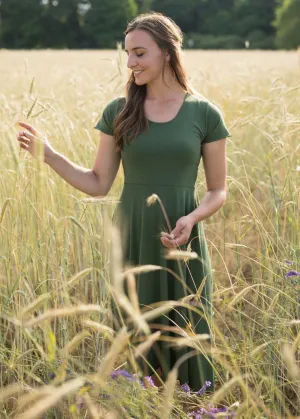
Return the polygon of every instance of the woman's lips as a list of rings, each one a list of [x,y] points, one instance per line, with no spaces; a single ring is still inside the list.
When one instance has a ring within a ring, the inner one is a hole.
[[[143,72],[142,70],[141,72],[137,73],[134,72],[134,76],[136,77],[140,76]]]

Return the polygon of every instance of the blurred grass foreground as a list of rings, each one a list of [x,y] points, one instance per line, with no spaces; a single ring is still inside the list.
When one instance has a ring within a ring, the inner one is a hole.
[[[122,188],[123,176],[122,167],[108,196],[102,200],[89,198],[64,182],[49,167],[20,150],[16,138],[19,121],[27,122],[46,134],[53,147],[79,165],[92,168],[100,136],[93,128],[107,101],[123,93],[127,75],[125,54],[121,51],[0,51],[1,113],[0,172],[0,418],[188,418],[224,417],[247,418],[300,418],[300,216],[300,141],[300,78],[299,57],[296,52],[222,51],[185,51],[185,60],[191,83],[200,92],[221,107],[233,136],[228,141],[228,198],[221,210],[204,223],[213,266],[214,294],[213,354],[217,390],[208,396],[204,389],[196,394],[190,392],[188,386],[177,386],[176,367],[170,373],[164,387],[158,391],[149,378],[127,372],[135,366],[135,361],[159,336],[149,334],[146,341],[133,348],[130,334],[125,326],[118,332],[112,329],[108,303],[114,290],[119,291],[119,304],[135,317],[134,324],[147,332],[147,322],[155,313],[138,313],[122,293],[122,282],[126,277],[134,289],[135,271],[126,274],[119,269],[118,232],[111,228],[110,220]],[[205,192],[204,170],[200,163],[196,190],[199,201]],[[189,339],[188,345],[197,350],[200,341]],[[115,245],[110,253],[111,239]]]

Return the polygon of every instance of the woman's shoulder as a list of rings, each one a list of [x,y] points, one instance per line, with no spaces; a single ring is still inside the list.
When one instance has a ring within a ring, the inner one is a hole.
[[[194,89],[191,89],[190,98],[190,102],[206,107],[208,105],[210,105],[214,103],[206,97],[202,94],[198,92]]]
[[[204,143],[210,142],[225,138],[231,136],[230,132],[228,130],[224,120],[223,113],[219,107],[219,106],[207,98],[197,92],[193,92],[190,96],[190,102],[197,108],[195,112],[191,113],[194,117],[200,130],[201,130],[205,133],[204,138],[202,141]]]
[[[108,101],[104,107],[101,118],[100,119],[94,128],[104,132],[105,133],[109,135],[113,135],[113,124],[116,117],[122,108],[122,106],[126,101],[125,97],[120,96],[115,98]]]
[[[193,89],[192,88],[192,93],[190,93],[190,99],[189,101],[195,106],[209,115],[212,113],[213,114],[222,114],[222,112],[218,105],[211,100],[206,97]]]
[[[119,96],[115,98],[108,101],[104,109],[113,113],[117,113],[125,104],[126,102],[126,98],[123,96]]]

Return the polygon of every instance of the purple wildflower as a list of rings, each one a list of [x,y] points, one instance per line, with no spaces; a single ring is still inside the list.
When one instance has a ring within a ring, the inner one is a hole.
[[[211,386],[211,382],[209,381],[205,381],[205,383],[201,389],[197,392],[196,391],[196,395],[201,395],[205,392],[206,388]]]
[[[77,410],[78,409],[80,410],[84,408],[84,401],[83,397],[78,397],[76,403]]]
[[[294,263],[292,261],[286,260],[285,259],[285,263],[289,265],[292,265]]]
[[[228,411],[227,407],[221,407],[217,408],[211,408],[209,411],[212,413],[227,412],[228,412]]]
[[[216,418],[216,414],[220,412],[228,412],[228,409],[225,407],[221,407],[219,408],[211,408],[208,410],[201,408],[188,414],[188,417],[192,417],[195,419],[202,419],[203,417],[208,418]],[[231,413],[224,418],[224,419],[228,419],[231,417],[232,419]],[[206,416],[201,416],[204,415]]]
[[[190,412],[188,415],[188,417],[194,417],[196,419],[202,419],[201,415],[205,414],[206,413],[208,412],[203,408],[201,408],[196,411]]]
[[[154,381],[153,380],[151,376],[145,376],[145,378],[150,385],[150,386],[155,387]]]
[[[110,378],[116,379],[120,376],[126,377],[125,378],[129,381],[137,381],[141,386],[145,388],[145,384],[143,378],[139,378],[137,374],[131,374],[127,371],[123,369],[119,369],[119,370],[112,371],[110,375],[112,377]],[[154,386],[153,380],[149,376],[148,381],[149,383]],[[151,379],[151,383],[150,381]]]
[[[296,270],[293,270],[289,271],[286,275],[286,277],[295,276],[300,276],[300,272],[294,271]]]
[[[188,394],[190,394],[190,388],[188,384],[187,383],[183,383],[185,384],[181,385],[181,387],[185,393],[186,392]]]
[[[114,379],[120,377],[118,376],[123,376],[129,380],[133,380],[133,378],[131,374],[128,371],[121,369],[114,371],[111,372],[111,378],[113,378]]]

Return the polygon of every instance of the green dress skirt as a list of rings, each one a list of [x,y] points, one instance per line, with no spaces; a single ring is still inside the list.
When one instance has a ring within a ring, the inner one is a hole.
[[[230,136],[219,108],[208,100],[196,95],[187,93],[179,112],[173,120],[165,123],[159,123],[148,120],[149,129],[138,135],[130,144],[124,144],[121,155],[124,172],[124,184],[119,203],[112,219],[120,230],[123,255],[123,266],[158,265],[161,269],[136,275],[137,291],[141,312],[157,307],[158,302],[179,301],[186,296],[197,294],[198,298],[186,302],[187,306],[178,306],[148,322],[152,332],[161,331],[160,338],[145,355],[145,359],[139,358],[138,363],[145,375],[152,374],[157,367],[162,367],[164,381],[174,365],[178,366],[178,378],[182,384],[187,383],[194,392],[198,390],[208,381],[212,382],[206,391],[214,391],[214,369],[211,355],[202,348],[201,340],[197,342],[197,350],[191,346],[178,347],[174,345],[174,338],[183,338],[182,332],[192,336],[196,334],[207,334],[211,337],[206,340],[206,344],[212,345],[211,323],[213,314],[212,303],[213,286],[210,259],[202,221],[194,225],[187,244],[180,246],[180,250],[189,250],[197,253],[198,259],[182,260],[172,260],[165,257],[168,250],[161,242],[160,235],[162,231],[169,232],[168,225],[158,200],[149,206],[146,199],[155,193],[160,199],[163,205],[172,229],[175,228],[178,219],[191,213],[197,206],[195,194],[195,186],[201,155],[201,145]],[[126,98],[120,97],[109,102],[95,128],[113,136],[113,122],[119,110],[125,104]],[[176,364],[183,355],[189,353],[193,355]],[[117,307],[114,305],[115,319],[118,324]],[[126,281],[124,291],[128,292]]]

